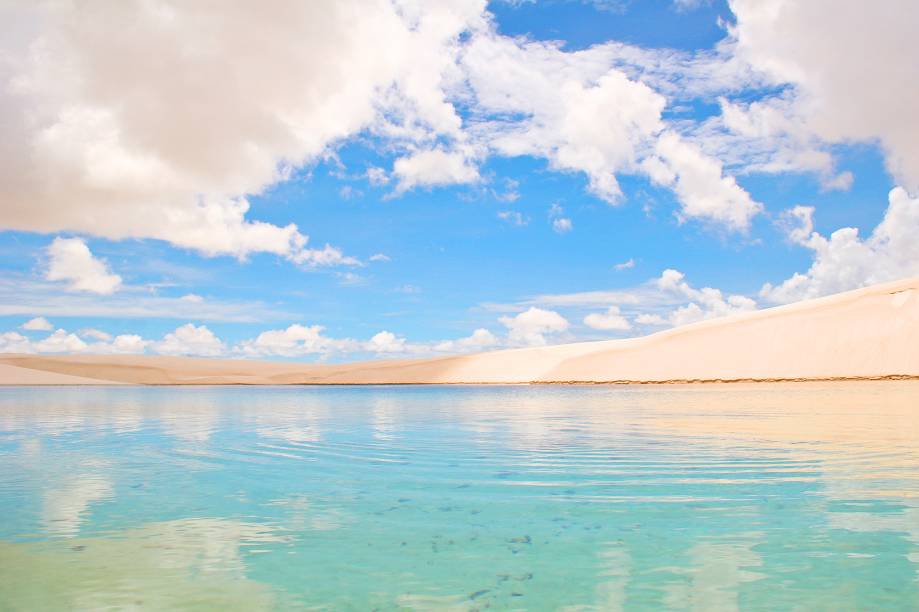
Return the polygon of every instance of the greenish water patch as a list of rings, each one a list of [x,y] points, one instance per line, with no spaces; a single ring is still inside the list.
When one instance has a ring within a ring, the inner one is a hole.
[[[919,382],[647,387],[7,388],[0,391],[0,610],[102,609],[567,610],[656,609],[916,609],[919,600]]]

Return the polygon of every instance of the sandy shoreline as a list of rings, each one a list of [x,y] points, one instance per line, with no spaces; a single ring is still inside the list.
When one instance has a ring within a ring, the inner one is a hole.
[[[74,385],[97,384],[191,385],[238,384],[260,385],[401,384],[659,384],[873,380],[897,380],[919,378],[919,278],[912,278],[785,306],[691,324],[644,337],[531,348],[511,349],[466,355],[420,359],[385,360],[329,365],[286,362],[116,355],[0,355],[0,385]]]

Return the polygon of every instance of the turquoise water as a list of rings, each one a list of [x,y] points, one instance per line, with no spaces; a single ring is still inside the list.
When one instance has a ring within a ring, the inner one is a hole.
[[[104,609],[537,610],[694,609],[905,610],[919,608],[919,383],[885,383],[606,387],[0,388],[0,610]]]

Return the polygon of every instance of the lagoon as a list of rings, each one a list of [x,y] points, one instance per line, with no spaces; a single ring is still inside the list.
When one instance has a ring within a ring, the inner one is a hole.
[[[919,382],[585,386],[65,387],[9,387],[0,389],[0,604],[2,610],[72,609],[587,610],[644,609],[898,609],[919,608]]]

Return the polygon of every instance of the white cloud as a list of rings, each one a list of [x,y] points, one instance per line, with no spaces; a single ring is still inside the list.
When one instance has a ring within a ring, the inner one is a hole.
[[[581,318],[585,325],[595,329],[618,330],[624,331],[633,329],[633,324],[648,326],[681,325],[699,320],[729,315],[757,309],[756,301],[744,295],[725,294],[721,290],[710,287],[696,288],[689,284],[682,273],[669,268],[658,277],[636,286],[614,291],[588,291],[566,294],[546,294],[529,297],[515,303],[505,304],[482,304],[481,309],[494,312],[517,312],[526,307],[551,307],[559,310],[563,316]]]
[[[389,182],[389,177],[384,169],[372,166],[367,168],[365,175],[366,178],[371,185],[377,187],[382,186]]]
[[[34,343],[35,351],[45,353],[71,353],[82,352],[87,348],[87,344],[76,335],[72,333],[68,333],[63,329],[58,329],[46,338],[40,341]]]
[[[393,166],[397,194],[410,188],[479,182],[478,165],[491,155],[544,157],[553,169],[585,174],[590,192],[613,204],[621,198],[618,173],[641,174],[669,123],[662,118],[668,95],[731,90],[753,82],[748,70],[724,49],[693,54],[668,50],[648,50],[612,42],[577,51],[565,51],[561,45],[499,35],[484,0],[423,2],[343,0],[307,3],[281,0],[269,12],[245,3],[218,9],[204,3],[161,4],[129,0],[105,9],[105,17],[68,3],[5,3],[0,11],[0,32],[5,60],[0,69],[0,107],[9,120],[0,149],[0,228],[42,232],[74,231],[113,239],[155,238],[208,255],[246,256],[265,251],[311,266],[359,265],[356,259],[331,246],[316,249],[298,226],[267,223],[251,218],[249,199],[360,134],[376,138],[386,152],[398,157]],[[755,211],[717,163],[703,158],[668,160],[685,219],[700,215],[738,228]],[[385,170],[370,165],[364,175],[373,187],[391,181]],[[257,45],[239,45],[251,31],[271,33]],[[726,202],[743,212],[713,210]],[[518,193],[512,186],[502,198],[512,200]],[[717,195],[721,205],[699,205]],[[465,123],[455,105],[469,112]]]
[[[850,171],[837,172],[834,158],[826,143],[813,133],[799,115],[797,98],[790,91],[780,95],[750,102],[732,101],[722,97],[719,101],[721,106],[721,116],[708,120],[697,132],[703,135],[702,146],[726,162],[742,168],[744,172],[780,173],[789,172],[811,172],[817,175],[824,191],[850,189],[855,177]]]
[[[105,295],[115,292],[120,286],[122,281],[121,277],[110,272],[106,263],[93,255],[84,241],[78,238],[67,239],[58,237],[46,248],[48,259],[48,268],[44,278],[51,281],[64,281],[68,283],[68,291],[81,291]]]
[[[30,320],[21,325],[21,329],[29,331],[50,331],[54,329],[53,325],[44,317],[38,317]]]
[[[666,269],[656,281],[657,287],[663,291],[688,299],[689,303],[670,312],[668,322],[675,327],[702,320],[755,310],[757,306],[755,300],[741,295],[725,295],[718,289],[707,287],[697,289],[690,286],[684,279],[684,274],[674,269]]]
[[[638,292],[631,290],[620,290],[618,291],[591,291],[563,294],[544,294],[533,296],[520,302],[524,305],[546,305],[556,307],[605,307],[615,304],[636,304],[642,301],[644,296],[640,296]]]
[[[335,266],[357,266],[361,265],[359,260],[351,256],[344,255],[341,250],[330,245],[326,244],[322,249],[311,249],[301,250],[295,254],[291,255],[290,259],[296,263],[304,264],[310,267]]]
[[[88,329],[79,330],[79,334],[85,338],[89,338],[100,341],[105,342],[112,340],[112,336],[108,333],[97,329],[90,328]]]
[[[614,265],[614,269],[617,271],[621,271],[634,268],[636,263],[633,257],[628,260]]]
[[[0,333],[0,353],[29,353],[36,352],[31,342],[28,338],[19,333],[10,331],[11,332]]]
[[[743,231],[748,229],[753,216],[762,211],[762,205],[754,201],[746,191],[738,185],[734,178],[724,174],[722,163],[706,155],[696,146],[687,142],[674,132],[668,131],[661,135],[656,145],[657,157],[647,158],[644,163],[646,171],[654,182],[673,188],[682,203],[680,218],[697,218],[720,222],[733,229]]]
[[[916,7],[913,0],[893,0],[868,8],[859,0],[810,0],[806,2],[789,2],[785,0],[731,0],[730,5],[737,18],[732,32],[739,57],[768,74],[778,83],[791,83],[794,87],[791,115],[802,130],[831,143],[879,140],[885,152],[888,167],[897,180],[911,191],[919,190],[919,116],[914,110],[919,106],[919,81],[915,77],[915,64],[908,50],[913,49],[916,29]]]
[[[75,231],[111,238],[156,238],[209,255],[267,252],[318,265],[346,263],[340,259],[310,256],[306,237],[294,224],[280,226],[250,219],[248,197],[289,176],[292,169],[319,157],[332,145],[367,128],[414,139],[457,132],[461,121],[443,91],[456,78],[451,72],[461,32],[483,20],[484,2],[415,4],[345,0],[325,3],[281,1],[268,10],[246,3],[218,8],[198,3],[166,5],[131,0],[104,7],[104,13],[65,3],[2,4],[0,39],[4,41],[0,103],[8,128],[0,145],[0,228],[40,232]],[[252,31],[268,33],[256,45],[240,45]]]
[[[635,322],[640,325],[659,326],[667,325],[668,321],[659,315],[647,313],[643,313],[634,318]]]
[[[781,213],[778,222],[784,228],[789,239],[793,242],[799,244],[805,244],[810,238],[814,229],[813,215],[815,210],[814,207],[798,205]]]
[[[405,338],[399,337],[392,333],[384,330],[376,334],[367,342],[364,345],[365,350],[376,353],[398,353],[407,351],[407,347]]]
[[[235,322],[264,322],[290,319],[295,313],[275,309],[260,302],[227,301],[211,299],[200,302],[195,302],[173,297],[162,297],[132,288],[109,295],[78,293],[62,293],[55,283],[35,282],[25,277],[13,275],[5,278],[0,278],[0,316],[21,315],[33,316],[39,312],[50,316],[81,317],[98,317],[122,319],[141,318],[154,318]]]
[[[250,357],[273,356],[294,357],[312,354],[324,355],[334,352],[342,352],[358,350],[360,344],[350,339],[334,339],[323,335],[324,328],[319,325],[305,326],[298,324],[293,324],[285,329],[271,330],[260,333],[255,339],[243,341],[233,350]]]
[[[508,339],[511,344],[518,344],[536,346],[541,346],[547,344],[546,336],[566,331],[569,326],[568,321],[555,311],[549,311],[534,307],[528,309],[514,316],[503,316],[498,319],[508,330]]]
[[[339,196],[343,199],[347,200],[349,199],[361,197],[363,195],[361,191],[356,189],[350,185],[343,185],[339,190]]]
[[[563,216],[564,214],[564,209],[559,203],[553,203],[550,208],[548,215],[553,231],[560,234],[568,233],[573,229],[573,225],[571,219]]]
[[[617,330],[618,331],[625,331],[631,329],[631,325],[627,319],[622,315],[618,306],[611,306],[605,312],[588,314],[583,320],[584,324],[593,329],[609,331]]]
[[[573,229],[573,225],[570,219],[562,217],[563,218],[557,218],[552,220],[552,227],[554,232],[561,234],[568,233]]]
[[[339,283],[343,286],[352,286],[361,285],[365,281],[364,277],[358,274],[348,271],[350,272],[337,273],[336,275],[339,279]]]
[[[519,185],[519,181],[505,177],[502,181],[504,185],[504,191],[500,192],[494,189],[490,190],[492,194],[498,201],[510,203],[517,201],[520,197],[520,194],[518,190]]]
[[[507,210],[505,211],[500,211],[496,214],[498,218],[516,227],[522,227],[529,224],[530,219],[517,211]]]
[[[393,173],[398,179],[397,191],[405,191],[418,186],[441,186],[472,183],[479,180],[478,171],[461,152],[447,152],[442,149],[432,149],[416,152],[409,156],[397,159],[394,164]]]
[[[814,261],[805,273],[797,273],[776,286],[768,283],[763,286],[760,296],[774,303],[786,303],[830,294],[919,274],[919,198],[911,198],[904,189],[899,187],[890,191],[888,208],[883,219],[868,238],[861,239],[857,228],[847,227],[836,230],[827,238],[813,231],[813,208],[798,206],[787,212],[785,218],[790,220],[786,230],[792,241],[813,251]]]
[[[191,322],[179,327],[171,333],[166,334],[162,340],[151,345],[152,349],[159,354],[170,355],[181,355],[211,357],[222,356],[226,351],[226,345],[218,338],[205,325],[195,326]]]
[[[455,352],[478,351],[494,347],[500,344],[500,340],[491,332],[484,328],[477,328],[470,336],[453,340],[444,341],[436,344],[433,350],[444,352]]]
[[[383,253],[378,253],[369,257],[370,262],[387,262],[392,261],[390,257]]]
[[[201,304],[205,299],[201,296],[193,293],[189,293],[180,297],[179,299],[185,302],[193,303],[196,304]]]
[[[724,170],[721,163],[692,144],[680,140],[661,117],[667,100],[640,79],[647,71],[671,63],[691,73],[695,58],[675,60],[660,54],[648,53],[611,43],[572,53],[563,52],[556,44],[512,39],[482,33],[473,37],[462,60],[482,119],[469,130],[489,149],[504,156],[532,155],[545,158],[555,170],[585,172],[589,190],[608,203],[617,203],[621,197],[617,173],[647,174],[659,183],[674,189],[681,206],[681,218],[700,218],[725,224],[731,230],[745,230],[761,208]],[[637,65],[633,79],[616,65],[633,60]],[[718,68],[730,76],[739,73],[722,57]],[[725,85],[731,78],[712,74],[710,69],[706,76]],[[660,86],[675,77],[668,73],[653,83]]]
[[[88,352],[106,354],[142,354],[153,342],[142,338],[141,336],[134,334],[125,334],[117,336],[109,342],[97,342],[89,345],[86,350]]]
[[[674,7],[679,11],[686,12],[694,10],[706,4],[710,4],[711,0],[673,0]]]
[[[294,324],[285,329],[271,330],[260,333],[255,339],[243,341],[233,348],[233,352],[249,357],[296,357],[308,355],[318,355],[323,356],[351,354],[366,352],[379,354],[400,353],[417,355],[433,352],[456,352],[485,349],[500,344],[499,339],[485,329],[476,329],[469,337],[429,344],[409,344],[405,338],[388,331],[381,331],[367,341],[361,341],[349,338],[334,338],[323,335],[324,329],[321,325],[304,326],[299,324]]]
[[[77,335],[62,329],[58,329],[40,341],[33,341],[15,332],[0,333],[0,352],[41,353],[63,353],[67,354],[84,353],[107,354],[142,354],[151,343],[137,335],[130,334],[117,336],[113,338],[110,334],[96,329],[81,330],[80,335],[98,341],[88,344]]]
[[[644,84],[629,79],[619,70],[611,69],[611,59],[603,48],[568,54],[552,43],[517,40],[489,34],[474,37],[462,59],[480,110],[490,116],[499,114],[512,118],[502,122],[494,120],[481,125],[482,134],[497,153],[508,156],[531,155],[546,158],[554,169],[583,172],[587,175],[591,192],[605,200],[615,203],[622,194],[615,173],[628,169],[638,156],[637,147],[661,128],[660,115],[666,100]]]

